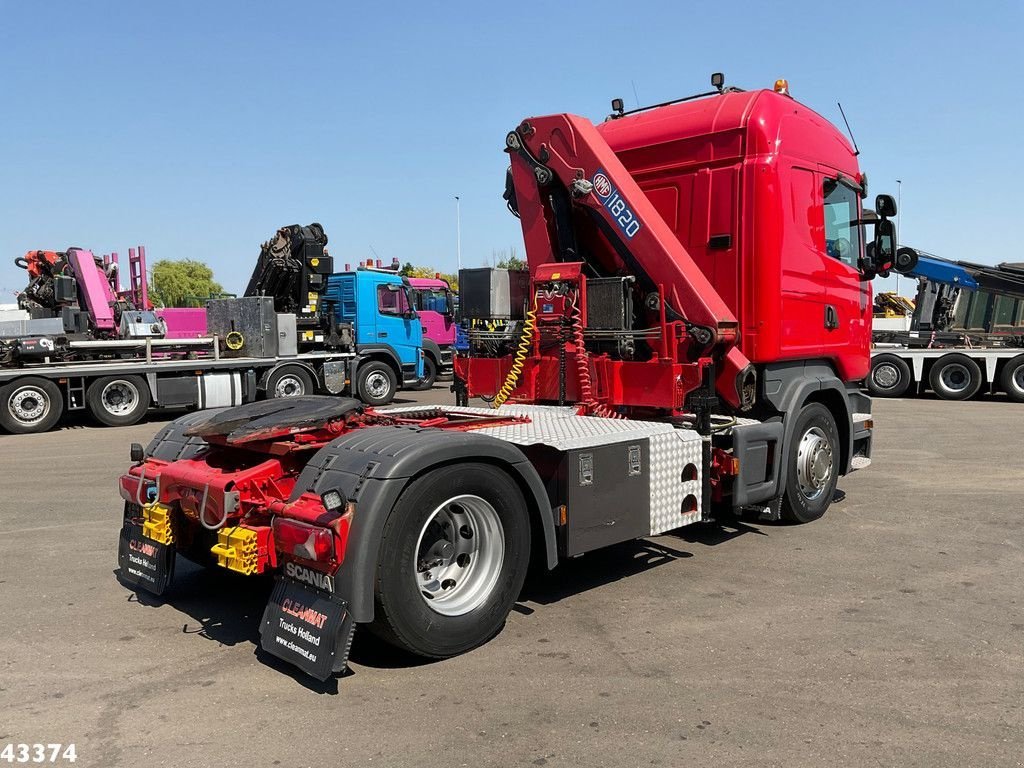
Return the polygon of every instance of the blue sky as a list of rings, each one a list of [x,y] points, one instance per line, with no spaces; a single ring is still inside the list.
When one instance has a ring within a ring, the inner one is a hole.
[[[682,2],[412,3],[295,2],[29,3],[4,0],[0,52],[5,118],[0,125],[0,212],[0,304],[26,283],[12,260],[29,249],[82,246],[102,253],[144,243],[151,259],[194,258],[208,262],[228,291],[244,288],[260,243],[280,225],[318,220],[326,227],[338,265],[378,254],[452,270],[456,261],[454,195],[462,199],[463,264],[481,265],[497,251],[522,248],[518,224],[503,207],[504,134],[526,115],[568,111],[601,120],[614,96],[647,104],[705,90],[712,70],[744,88],[769,87],[777,77],[788,77],[794,96],[838,123],[837,99],[842,101],[857,139],[873,193],[902,189],[901,240],[941,255],[985,262],[1022,259],[1012,224],[1019,219],[1022,113],[1020,47],[1024,3],[686,3]]]

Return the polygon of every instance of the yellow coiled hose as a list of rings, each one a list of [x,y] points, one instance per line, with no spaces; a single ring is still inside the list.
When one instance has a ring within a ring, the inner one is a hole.
[[[495,396],[491,404],[495,408],[500,407],[511,395],[516,387],[532,342],[536,324],[536,314],[537,298],[534,294],[533,306],[527,313],[520,341],[515,354],[511,368],[504,383]]]

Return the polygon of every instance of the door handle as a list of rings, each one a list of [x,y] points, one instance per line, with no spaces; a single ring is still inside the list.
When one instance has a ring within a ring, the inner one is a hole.
[[[837,311],[833,305],[825,305],[825,314],[824,325],[827,330],[833,330],[839,328],[839,323]]]
[[[377,334],[379,338],[386,338],[388,334],[386,333],[388,332],[378,332],[378,334]]]

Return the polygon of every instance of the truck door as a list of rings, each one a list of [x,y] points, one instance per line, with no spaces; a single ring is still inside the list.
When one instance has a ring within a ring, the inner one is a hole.
[[[376,289],[378,316],[376,320],[377,334],[377,343],[386,344],[392,348],[398,356],[403,370],[403,378],[417,378],[423,375],[421,356],[422,338],[421,322],[413,310],[408,287],[401,283],[388,282],[378,284]]]
[[[813,170],[793,166],[791,173],[790,199],[783,209],[789,220],[782,226],[781,293],[782,304],[780,350],[785,357],[811,357],[819,355],[825,337],[824,320],[828,274],[828,259],[823,252],[824,232],[820,185]]]
[[[820,174],[821,194],[824,217],[823,247],[828,274],[825,313],[825,346],[837,364],[844,379],[858,378],[866,374],[867,356],[871,336],[870,283],[859,278],[858,261],[863,255],[864,245],[861,226],[858,222],[861,216],[860,192],[835,170],[824,168]]]

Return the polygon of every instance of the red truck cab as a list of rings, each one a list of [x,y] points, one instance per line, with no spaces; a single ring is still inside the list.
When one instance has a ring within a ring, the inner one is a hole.
[[[850,143],[829,121],[787,95],[768,90],[729,92],[606,121],[596,128],[740,322],[740,349],[753,364],[824,357],[833,363],[842,381],[862,379],[867,371],[871,334],[871,282],[859,279],[858,262],[864,255],[863,227],[858,224],[865,181]]]

